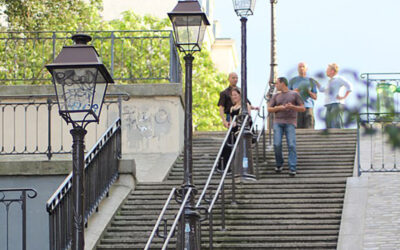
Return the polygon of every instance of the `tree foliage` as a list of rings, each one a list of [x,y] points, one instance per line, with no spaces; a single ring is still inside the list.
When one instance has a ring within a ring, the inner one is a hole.
[[[86,31],[95,38],[92,43],[96,47],[106,66],[110,69],[111,63],[111,39],[104,39],[100,36],[110,37],[112,30],[115,37],[125,37],[123,31],[133,31],[128,36],[135,36],[135,39],[122,38],[116,39],[112,46],[115,52],[113,55],[114,65],[113,71],[115,76],[120,77],[119,83],[126,83],[143,82],[142,78],[150,79],[169,74],[169,65],[170,47],[169,38],[163,39],[147,39],[151,35],[156,34],[147,30],[171,30],[170,20],[166,19],[160,19],[150,16],[139,16],[130,11],[124,12],[121,19],[106,22],[102,20],[99,14],[102,4],[102,0],[92,0],[87,3],[81,0],[0,0],[0,8],[7,21],[7,27],[3,25],[1,30],[24,31],[66,31],[62,33],[56,33],[57,38],[54,49],[56,55],[64,45],[72,42],[65,39],[77,31]],[[53,44],[50,38],[53,33],[46,33],[13,33],[11,36],[19,39],[11,39],[9,34],[2,34],[0,42],[0,59],[0,78],[7,79],[33,79],[30,81],[13,81],[12,84],[37,84],[41,83],[38,79],[50,78],[44,66],[53,60]],[[223,130],[219,117],[217,103],[219,96],[219,91],[223,90],[228,84],[225,76],[217,71],[207,50],[203,49],[200,53],[196,53],[193,68],[193,124],[195,129],[200,131]],[[167,82],[166,80],[157,79],[145,81],[151,83]],[[123,80],[134,77],[139,80],[131,81]],[[170,33],[160,31],[160,37]],[[184,68],[183,56],[180,55],[181,64]],[[91,34],[90,31],[103,31],[105,32]]]
[[[102,7],[102,0],[91,0],[87,3],[81,0],[0,0],[0,5],[2,10],[0,14],[4,16],[7,22],[8,30],[19,31],[31,31],[54,30],[62,31],[69,30],[86,30],[94,26],[100,26],[101,20],[99,13]]]

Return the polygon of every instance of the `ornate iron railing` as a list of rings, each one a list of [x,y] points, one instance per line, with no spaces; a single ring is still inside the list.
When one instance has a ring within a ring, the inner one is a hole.
[[[118,163],[121,153],[121,120],[118,118],[93,147],[85,157],[85,223],[87,223],[89,217],[93,212],[97,210],[100,202],[108,193],[111,186],[119,176],[118,171]],[[50,250],[68,249],[72,241],[72,212],[73,200],[71,186],[72,188],[72,172],[59,187],[48,201],[46,207],[49,214]]]
[[[365,94],[365,101],[357,116],[357,156],[358,176],[365,172],[396,172],[400,171],[399,165],[400,161],[399,143],[396,139],[398,135],[400,120],[400,73],[362,73],[361,77],[364,81],[366,87]]]
[[[150,30],[146,31],[81,31],[84,33],[92,36],[93,39],[91,43],[97,50],[104,63],[109,70],[112,78],[120,83],[175,82],[180,82],[181,72],[181,68],[178,54],[174,45],[174,40],[172,31],[164,30]],[[75,34],[75,31],[41,31],[39,32],[0,32],[0,84],[26,84],[51,83],[51,77],[44,66],[51,63],[64,45],[72,45],[71,36]]]
[[[9,250],[10,249],[15,249],[19,246],[10,246],[9,241],[9,228],[10,224],[9,220],[10,210],[13,204],[19,205],[21,209],[22,225],[22,232],[21,241],[22,249],[25,250],[27,249],[26,238],[27,233],[26,231],[27,227],[26,222],[27,224],[27,198],[33,199],[37,196],[37,192],[33,189],[23,188],[12,188],[8,189],[0,189],[0,203],[4,205],[5,209],[5,224],[1,225],[2,229],[0,232],[5,232],[5,246],[0,246],[1,249]]]
[[[366,172],[400,172],[400,148],[392,146],[398,135],[400,124],[400,113],[360,113],[358,117],[357,136],[357,154],[358,176]]]
[[[58,114],[58,107],[54,96],[48,95],[33,95],[29,96],[8,96],[0,97],[0,124],[1,128],[0,151],[0,155],[29,155],[38,154],[47,155],[49,161],[54,154],[64,154],[71,153],[71,147],[72,143],[69,137],[68,128]],[[96,126],[94,138],[96,138],[92,143],[98,138],[97,134],[101,127],[107,128],[115,117],[121,117],[121,108],[122,98],[128,98],[123,94],[108,95],[104,103],[104,109],[102,114],[104,126],[92,125]]]

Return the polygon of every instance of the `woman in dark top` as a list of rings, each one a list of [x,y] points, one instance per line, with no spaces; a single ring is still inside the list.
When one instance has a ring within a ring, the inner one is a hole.
[[[233,104],[233,105],[230,110],[230,115],[233,119],[233,117],[240,114],[241,112],[241,97],[240,90],[236,89],[234,89],[233,91],[232,89],[231,97]],[[251,106],[249,103],[247,103],[248,113],[250,116],[252,107]],[[237,123],[233,125],[233,131],[231,132],[236,132],[238,129]],[[249,119],[250,127],[252,123],[251,117],[249,117],[250,121]],[[253,108],[256,109],[258,108]]]
[[[222,156],[223,157],[224,167],[227,165],[230,155],[232,151],[232,147],[235,142],[236,134],[238,132],[239,128],[237,122],[235,122],[233,125],[231,133],[232,133],[229,137],[227,142],[224,146],[221,157]],[[233,121],[233,117],[241,114],[241,97],[240,90],[238,89],[232,89],[231,96],[232,101],[233,105],[230,110],[230,116]],[[251,105],[247,102],[247,106],[249,114],[251,114],[251,109],[252,109]],[[218,171],[223,171],[222,167],[218,166]],[[252,122],[251,117],[249,117],[250,118],[249,122],[251,127]],[[238,118],[236,118],[236,121],[237,121]],[[257,109],[256,107],[253,109]]]

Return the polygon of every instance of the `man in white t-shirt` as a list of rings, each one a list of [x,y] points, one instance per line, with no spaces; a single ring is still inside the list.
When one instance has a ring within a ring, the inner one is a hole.
[[[336,63],[332,63],[327,66],[326,74],[330,79],[326,87],[324,87],[317,83],[318,90],[325,93],[325,97],[326,117],[325,119],[327,128],[344,128],[343,117],[343,107],[344,101],[348,96],[352,90],[352,84],[344,78],[337,75],[339,68]],[[345,88],[345,93],[342,97],[340,94],[340,89]]]

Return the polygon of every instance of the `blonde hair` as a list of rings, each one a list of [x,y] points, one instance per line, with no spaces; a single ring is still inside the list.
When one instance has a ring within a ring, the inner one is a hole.
[[[332,64],[328,64],[328,68],[329,67],[337,73],[338,73],[339,70],[339,66],[335,63],[330,63]]]

